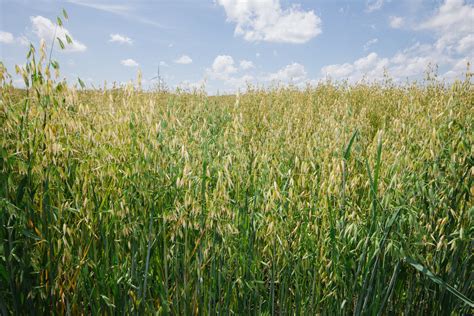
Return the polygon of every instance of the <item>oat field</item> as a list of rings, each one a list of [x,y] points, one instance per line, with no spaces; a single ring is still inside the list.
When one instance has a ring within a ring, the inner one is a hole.
[[[1,128],[0,191],[0,309],[2,314],[50,314],[91,315],[106,314],[209,315],[427,315],[466,314],[474,310],[473,267],[474,92],[469,73],[465,80],[447,84],[433,78],[414,84],[395,84],[387,78],[386,82],[353,84],[328,82],[301,89],[292,86],[269,89],[251,88],[239,95],[209,96],[202,91],[144,91],[136,84],[113,89],[90,90],[56,79],[59,64],[49,61],[44,47],[31,48],[26,65],[17,69],[26,81],[26,89],[15,89],[4,66],[0,71],[0,123]]]

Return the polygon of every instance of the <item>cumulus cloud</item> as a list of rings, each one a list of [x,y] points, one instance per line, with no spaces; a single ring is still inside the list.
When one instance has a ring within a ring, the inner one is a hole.
[[[354,67],[356,70],[364,72],[371,71],[376,73],[382,71],[385,66],[387,65],[388,61],[387,59],[380,59],[378,55],[373,52],[371,53],[365,57],[359,59],[354,62]]]
[[[351,82],[356,82],[363,79],[374,80],[381,80],[384,76],[386,72],[397,79],[403,79],[422,74],[430,64],[435,64],[443,59],[435,54],[430,54],[426,51],[428,47],[418,44],[416,44],[408,49],[399,52],[390,58],[384,58],[379,56],[374,52],[369,53],[367,56],[360,58],[351,63],[335,64],[326,66],[321,69],[321,75],[336,79],[347,79]]]
[[[245,60],[241,60],[238,68],[232,56],[226,55],[218,55],[214,60],[211,66],[206,69],[206,75],[212,79],[220,80],[225,85],[234,89],[238,89],[243,88],[249,83],[254,81],[255,79],[252,75],[246,74],[238,74],[239,72],[248,70],[254,67],[253,63],[249,61]]]
[[[68,30],[64,27],[58,27],[49,19],[42,16],[35,16],[30,18],[32,24],[33,32],[37,37],[46,41],[46,43],[50,43],[57,38],[61,39],[65,46],[64,51],[69,52],[84,52],[87,48],[84,44],[77,40],[75,40]],[[66,35],[72,39],[72,44],[67,43]]]
[[[253,62],[251,61],[245,60],[241,60],[240,63],[240,68],[244,70],[246,70],[254,68]]]
[[[175,60],[174,62],[178,64],[190,64],[192,63],[192,59],[188,56],[186,55],[182,55],[182,56]]]
[[[266,77],[266,80],[270,81],[274,81],[288,83],[297,83],[303,81],[306,77],[307,73],[304,66],[298,63],[292,63],[282,68],[276,72],[271,74]]]
[[[121,60],[121,64],[127,67],[136,67],[140,65],[134,60],[129,58],[130,59],[127,59]]]
[[[237,24],[233,33],[237,36],[241,36],[248,41],[260,41],[286,43],[305,43],[321,33],[321,19],[312,11],[304,11],[298,5],[294,5],[286,9],[282,8],[279,0],[217,0],[217,3],[223,7],[226,13],[228,21]]]
[[[276,83],[287,84],[289,83],[301,87],[307,84],[314,84],[317,80],[310,80],[307,76],[307,72],[304,66],[295,62],[287,65],[272,73],[249,73],[250,69],[253,72],[255,67],[252,62],[244,59],[236,62],[232,56],[228,55],[217,55],[209,67],[205,70],[204,78],[209,78],[212,82],[216,82],[218,85],[223,84],[226,88],[219,92],[234,92],[237,90],[246,88],[250,85],[261,84],[272,84]],[[190,88],[197,87],[192,82],[184,81],[177,86]]]
[[[461,0],[446,0],[426,21],[422,21],[414,30],[428,30],[436,36],[434,42],[428,43],[416,43],[407,48],[399,51],[390,57],[381,57],[373,52],[352,62],[328,65],[321,68],[321,74],[336,79],[347,79],[353,83],[364,78],[371,80],[377,80],[383,78],[385,71],[396,80],[401,80],[413,78],[418,78],[431,66],[437,65],[440,69],[444,69],[440,77],[452,80],[456,77],[460,77],[467,70],[467,63],[473,61],[474,39],[472,32],[472,27],[474,19],[474,6],[465,3]],[[401,24],[397,22],[394,26],[401,26]]]
[[[393,28],[397,29],[403,27],[404,23],[404,18],[402,17],[394,16],[390,16],[389,19],[389,25]]]
[[[211,68],[207,69],[207,74],[216,79],[226,80],[230,78],[230,74],[231,75],[237,72],[237,68],[235,67],[234,60],[231,56],[227,55],[218,55],[214,60]]]
[[[324,66],[321,70],[321,74],[335,79],[347,79],[351,82],[358,82],[364,78],[370,80],[381,80],[384,76],[386,72],[396,80],[402,80],[422,75],[430,65],[436,65],[449,67],[457,63],[457,60],[447,55],[440,53],[433,49],[432,45],[416,43],[410,47],[397,53],[389,58],[384,58],[379,56],[373,52],[351,63],[336,64]],[[467,66],[465,62],[463,72]],[[462,69],[458,65],[457,70]],[[462,73],[461,70],[458,75]]]
[[[4,31],[0,31],[0,43],[5,44],[13,44],[17,43],[21,45],[28,45],[29,43],[29,41],[25,36],[15,37],[12,33]]]
[[[110,37],[109,42],[116,42],[116,43],[132,45],[133,44],[133,40],[129,37],[119,34],[110,34]]]
[[[468,32],[472,32],[474,13],[474,6],[467,4],[465,4],[463,0],[446,0],[442,6],[437,10],[436,14],[426,21],[421,24],[421,29],[432,29],[444,32],[456,30],[457,31]],[[457,29],[453,29],[453,27],[457,27]]]
[[[251,75],[246,74],[246,75],[237,76],[226,78],[228,79],[224,81],[225,85],[230,87],[234,89],[240,89],[245,88],[248,84],[253,82],[256,79]]]
[[[178,83],[175,87],[178,88],[186,90],[198,90],[206,88],[207,82],[205,79],[203,79],[196,81],[184,80]]]
[[[388,63],[387,59],[382,59],[375,53],[371,53],[366,56],[358,59],[352,63],[337,64],[325,66],[321,70],[322,75],[338,79],[347,79],[351,81],[356,81],[361,79],[365,76],[371,79],[379,79],[383,76],[383,72],[384,68]]]
[[[436,48],[440,50],[446,49],[451,50],[456,49],[459,45],[463,45],[460,42],[466,43],[469,39],[468,35],[472,35],[474,24],[474,6],[469,4],[465,4],[463,0],[447,0],[440,7],[434,15],[426,21],[421,24],[417,29],[424,30],[428,30],[436,33],[439,37],[436,43]]]
[[[353,72],[354,67],[352,64],[346,63],[342,63],[344,64],[334,64],[325,66],[321,69],[321,73],[324,75],[331,77],[340,78],[344,78],[348,76]]]
[[[10,44],[14,42],[14,38],[13,34],[8,32],[0,31],[0,43],[6,44]]]
[[[447,79],[452,81],[456,79],[459,79],[459,74],[465,73],[467,68],[467,63],[471,61],[473,61],[466,58],[462,58],[455,63],[452,68],[445,73],[444,72],[443,77]]]
[[[460,54],[465,53],[472,55],[470,56],[472,57],[474,53],[474,34],[468,34],[460,39],[456,48],[457,52],[462,53]]]

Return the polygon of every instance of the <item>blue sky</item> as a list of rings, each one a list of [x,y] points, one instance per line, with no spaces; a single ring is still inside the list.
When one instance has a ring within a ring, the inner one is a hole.
[[[153,86],[159,63],[162,77],[169,87],[194,88],[204,84],[208,92],[229,92],[245,87],[247,83],[267,86],[278,83],[302,86],[329,78],[357,82],[362,79],[382,80],[385,72],[398,82],[421,79],[429,63],[438,64],[440,77],[449,80],[462,77],[468,61],[474,61],[474,1],[460,0],[369,0],[352,1],[306,0],[289,1],[285,0],[172,0],[161,1],[141,0],[118,1],[96,0],[0,0],[0,31],[1,59],[12,74],[15,64],[23,65],[29,41],[37,46],[41,38],[50,46],[54,32],[54,21],[64,7],[70,17],[58,33],[60,37],[67,33],[75,40],[64,51],[54,50],[54,58],[61,64],[61,75],[74,83],[80,76],[88,85],[103,86],[104,81],[122,83],[135,79],[139,69],[143,74],[144,86]],[[16,84],[21,82],[14,77]]]

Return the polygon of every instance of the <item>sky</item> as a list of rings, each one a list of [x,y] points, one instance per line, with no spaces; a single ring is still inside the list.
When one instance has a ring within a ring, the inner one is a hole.
[[[155,87],[158,68],[163,82],[170,88],[194,89],[203,87],[210,93],[230,93],[244,89],[249,84],[260,86],[290,84],[302,87],[329,79],[336,81],[346,80],[352,83],[383,80],[385,75],[400,83],[422,79],[430,66],[436,65],[438,75],[442,80],[451,81],[465,76],[468,62],[474,62],[474,0],[351,0],[347,1],[337,0],[147,0],[110,1],[106,0],[0,0],[0,59],[13,75],[15,65],[25,65],[29,42],[38,47],[41,39],[49,47],[53,41],[56,19],[65,8],[70,18],[56,32],[56,36],[65,40],[66,34],[74,40],[61,51],[56,41],[53,58],[59,62],[62,76],[74,84],[79,76],[89,87],[104,87],[136,80],[138,71],[142,73],[144,87]],[[21,85],[20,78],[13,76],[14,84]]]

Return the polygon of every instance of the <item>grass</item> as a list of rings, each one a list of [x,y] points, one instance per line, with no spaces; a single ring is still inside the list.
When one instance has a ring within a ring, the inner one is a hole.
[[[291,87],[264,90],[251,88],[241,96],[208,96],[201,92],[146,92],[131,86],[110,90],[86,90],[57,81],[50,71],[59,66],[47,60],[44,46],[37,55],[31,48],[26,68],[18,70],[25,77],[27,89],[13,89],[2,65],[0,111],[1,130],[0,191],[0,309],[3,314],[53,313],[58,314],[252,314],[265,315],[298,314],[361,315],[412,314],[465,314],[473,311],[473,149],[474,96],[469,75],[465,81],[446,85],[435,80],[402,86],[391,83],[347,85],[328,82],[301,90]]]

